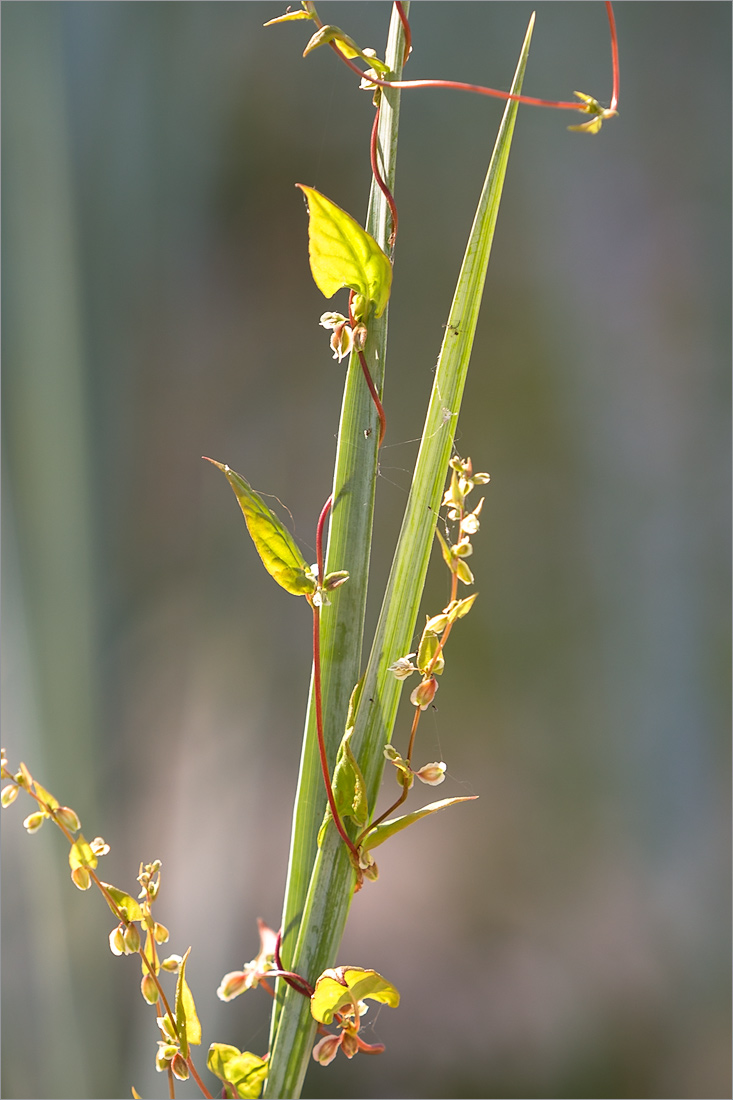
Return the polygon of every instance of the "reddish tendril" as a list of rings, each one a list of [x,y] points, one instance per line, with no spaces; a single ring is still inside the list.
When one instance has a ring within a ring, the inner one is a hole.
[[[340,835],[349,849],[354,860],[358,861],[358,853],[356,847],[346,831],[338,811],[333,792],[325,745],[323,720],[320,649],[320,606],[309,597],[309,601],[313,611],[313,674],[317,737],[321,768],[329,805],[334,822]],[[317,529],[317,552],[319,575],[319,583],[323,584],[323,529],[327,515],[332,505],[331,495],[326,502],[319,517]]]
[[[373,176],[377,184],[384,195],[389,206],[392,219],[392,229],[389,239],[389,247],[393,249],[397,235],[398,219],[396,204],[392,194],[380,173],[378,165],[378,128],[380,116],[380,107],[376,107],[370,142],[370,159]]]
[[[587,112],[587,106],[584,102],[550,100],[513,93],[488,87],[441,79],[400,80],[392,81],[382,79],[373,74],[366,78],[370,84],[385,88],[408,89],[431,87],[459,90],[539,107]],[[616,111],[618,100],[618,51],[615,21],[611,0],[605,0],[611,34],[613,74],[613,91],[609,113]],[[362,79],[366,79],[364,71],[350,59],[343,54],[334,41],[328,43],[345,64]]]
[[[403,5],[399,0],[395,0],[395,7],[402,24],[405,40],[405,45],[403,59],[403,67],[407,61],[411,52],[411,30],[407,16],[404,10]]]
[[[618,42],[615,17],[611,0],[606,0],[606,8],[610,29],[612,58],[613,80],[612,94],[609,109],[610,112],[615,112],[618,104],[619,86],[619,63]]]

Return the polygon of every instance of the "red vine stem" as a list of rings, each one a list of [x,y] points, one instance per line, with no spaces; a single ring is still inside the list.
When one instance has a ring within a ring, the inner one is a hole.
[[[412,49],[411,42],[411,30],[410,25],[402,4],[399,0],[395,0],[395,7],[402,24],[405,40],[405,46],[403,58],[403,67],[407,61]]]
[[[587,112],[586,104],[581,102],[550,100],[513,93],[488,87],[441,79],[423,79],[408,81],[392,81],[381,79],[371,71],[369,76],[365,78],[365,72],[341,52],[334,41],[328,43],[345,64],[362,79],[368,80],[369,84],[385,88],[408,89],[431,87],[459,90],[539,107]],[[618,100],[618,51],[615,22],[611,0],[606,0],[606,7],[611,31],[614,92],[609,109],[609,113],[616,111]]]
[[[212,1094],[207,1089],[200,1077],[196,1069],[191,1056],[189,1056],[186,1060],[189,1070],[206,1100],[213,1100]]]
[[[326,519],[332,506],[334,496],[330,495],[323,507],[317,523],[316,536],[316,552],[319,580],[321,584],[323,583],[324,573],[323,533]]]
[[[609,111],[615,112],[618,104],[619,86],[619,63],[618,42],[615,17],[611,0],[606,0],[606,9],[609,22],[611,41],[613,80],[612,94]]]
[[[327,759],[323,726],[320,644],[320,606],[309,597],[313,613],[313,669],[317,735],[322,774],[326,788],[329,805],[334,821],[339,833],[354,857],[358,861],[358,851],[346,831],[336,806]],[[316,534],[316,547],[319,576],[319,583],[323,584],[324,557],[323,552],[323,532],[326,518],[332,506],[332,496],[328,497],[319,517]]]
[[[380,174],[377,157],[378,151],[378,127],[380,115],[380,109],[377,105],[371,134],[370,145],[370,159],[373,176],[377,184],[384,195],[389,206],[392,219],[392,229],[389,239],[389,246],[394,249],[398,225],[398,217],[396,205],[394,198],[386,183]]]
[[[316,715],[317,736],[321,767],[331,813],[338,831],[354,858],[358,861],[358,852],[352,840],[348,835],[342,822],[336,805],[332,787],[325,746],[323,727],[320,648],[320,607],[312,602],[313,616],[313,647],[314,691]]]

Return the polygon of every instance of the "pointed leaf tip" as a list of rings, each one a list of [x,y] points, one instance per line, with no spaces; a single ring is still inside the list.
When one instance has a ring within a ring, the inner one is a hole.
[[[261,496],[253,490],[246,480],[226,465],[202,455],[225,474],[239,502],[249,532],[264,566],[276,582],[293,595],[311,595],[316,591],[317,585],[292,535],[265,503]]]

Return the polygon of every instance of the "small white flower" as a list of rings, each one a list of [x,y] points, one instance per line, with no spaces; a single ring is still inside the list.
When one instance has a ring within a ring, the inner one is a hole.
[[[392,665],[388,667],[388,671],[392,672],[397,680],[403,680],[417,670],[416,666],[412,662],[411,658],[415,657],[417,653],[410,653],[405,656],[398,658]]]

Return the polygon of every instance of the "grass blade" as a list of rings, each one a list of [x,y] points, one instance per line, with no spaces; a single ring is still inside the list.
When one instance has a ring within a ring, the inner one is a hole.
[[[373,807],[384,766],[383,747],[393,728],[402,684],[386,670],[395,659],[408,651],[415,625],[446,476],[476,326],[518,105],[507,103],[466,250],[442,346],[410,494],[367,669],[351,743],[367,783],[369,802]],[[353,894],[353,873],[343,843],[331,829],[316,857],[291,966],[312,983],[322,971],[334,964]],[[316,1030],[307,1000],[288,988],[271,1055],[271,1071],[263,1096],[273,1098],[298,1098]],[[520,91],[535,17],[531,18],[511,91]]]

